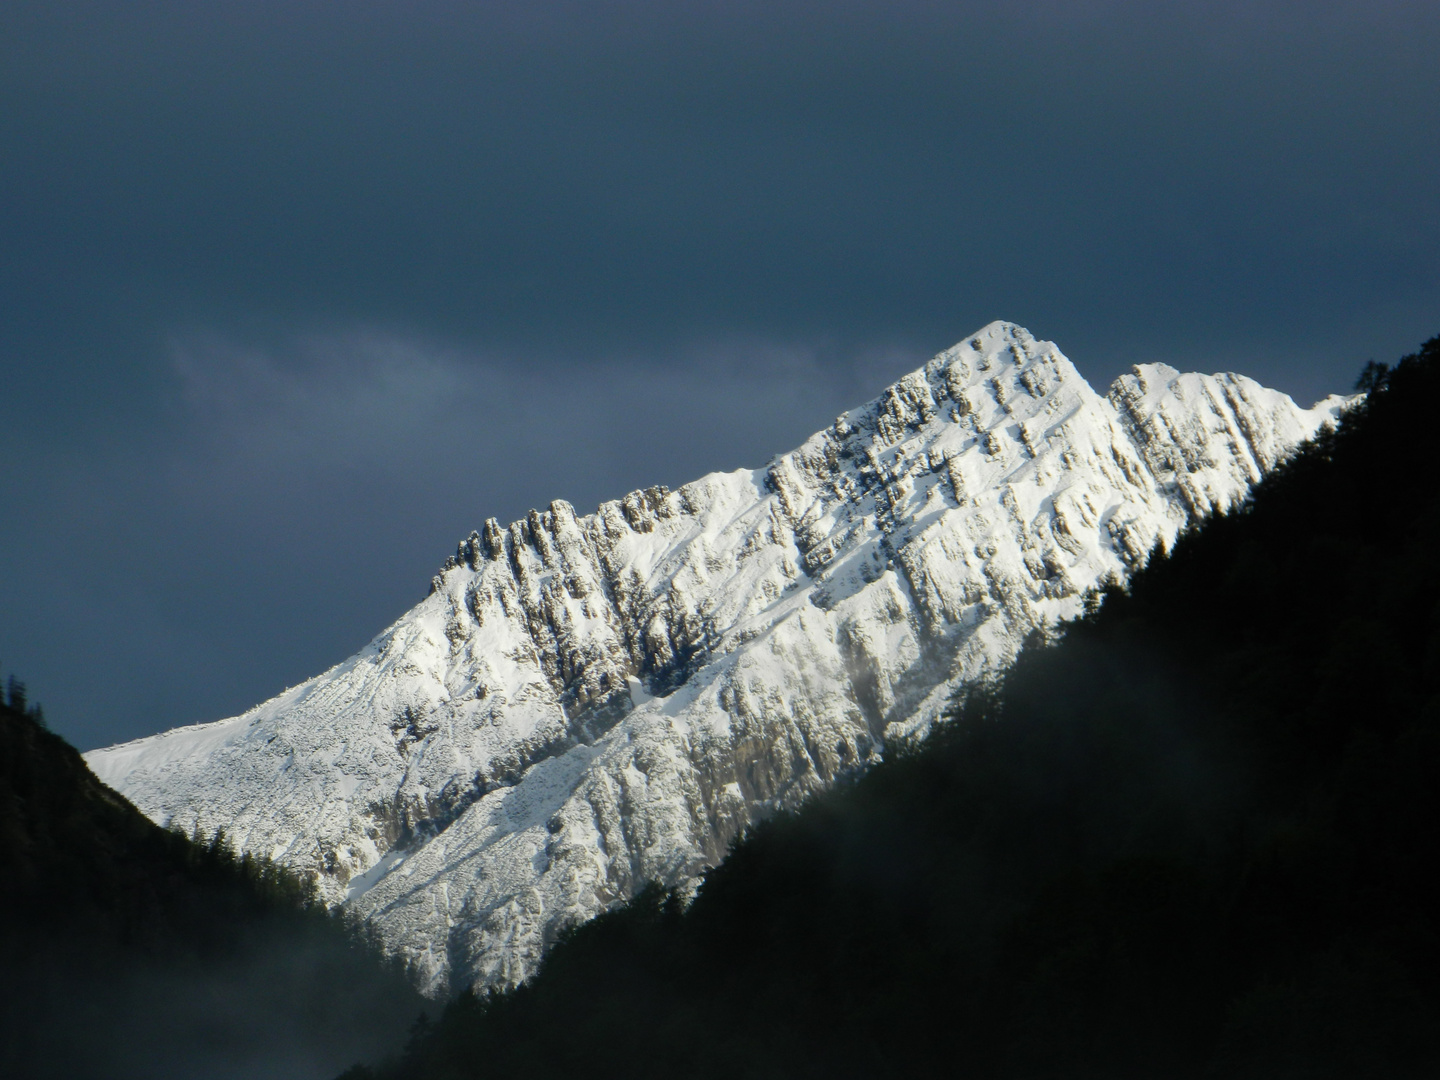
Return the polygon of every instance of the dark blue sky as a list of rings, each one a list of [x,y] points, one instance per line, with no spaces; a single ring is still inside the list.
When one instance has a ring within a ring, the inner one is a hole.
[[[8,0],[0,9],[0,461],[0,665],[26,679],[59,730],[83,748],[234,713],[346,657],[423,594],[437,565],[470,528],[566,497],[584,510],[636,487],[762,463],[979,325],[1006,317],[1059,344],[1097,386],[1138,360],[1249,373],[1306,401],[1349,386],[1365,359],[1392,360],[1440,330],[1440,9],[1427,3],[752,3],[116,2]]]

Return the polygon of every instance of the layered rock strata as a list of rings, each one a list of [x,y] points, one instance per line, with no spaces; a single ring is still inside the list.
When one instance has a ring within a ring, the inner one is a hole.
[[[561,928],[606,909],[652,879],[685,886],[721,857],[745,825],[875,760],[889,740],[925,728],[955,686],[1006,665],[1028,633],[1079,613],[1085,591],[1110,576],[1124,577],[1189,521],[1242,501],[1253,483],[1345,407],[1336,397],[1307,410],[1239,375],[1183,375],[1163,365],[1140,365],[1098,396],[1056,348],[1012,324],[993,323],[762,469],[713,474],[676,490],[640,490],[582,517],[561,501],[505,527],[492,519],[458,546],[424,600],[350,660],[240,716],[89,753],[90,766],[158,822],[209,833],[222,826],[235,843],[317,876],[327,897],[373,922],[389,946],[415,964],[431,990],[522,981]]]

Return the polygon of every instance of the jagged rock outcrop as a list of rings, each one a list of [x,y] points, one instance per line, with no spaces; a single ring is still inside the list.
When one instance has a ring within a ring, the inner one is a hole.
[[[91,768],[158,821],[209,832],[222,825],[237,843],[318,875],[327,894],[375,923],[388,944],[417,964],[432,989],[523,980],[560,928],[601,911],[652,879],[684,885],[719,858],[746,824],[872,761],[889,740],[924,728],[956,685],[1007,663],[1029,632],[1079,613],[1085,589],[1132,569],[1192,519],[1239,502],[1258,478],[1345,406],[1335,397],[1307,410],[1241,376],[1182,375],[1163,365],[1141,365],[1099,397],[1057,349],[1011,324],[993,323],[763,469],[710,475],[676,491],[640,490],[582,517],[561,501],[504,528],[492,519],[458,546],[422,602],[353,658],[241,716],[90,753]]]

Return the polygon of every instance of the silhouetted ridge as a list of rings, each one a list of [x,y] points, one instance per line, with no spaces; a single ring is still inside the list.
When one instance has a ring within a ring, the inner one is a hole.
[[[398,1042],[422,1002],[399,971],[318,904],[313,886],[269,862],[233,853],[219,834],[204,844],[159,828],[91,773],[76,750],[38,723],[37,710],[12,692],[0,707],[0,860],[5,884],[0,891],[0,954],[5,958],[0,990],[0,1076],[23,1078],[324,1077],[366,1043],[374,1053]]]
[[[1440,805],[1440,578],[1430,571],[1440,523],[1440,447],[1431,418],[1440,396],[1440,338],[1388,370],[1366,372],[1369,400],[1261,483],[1250,503],[1185,534],[1125,587],[1113,586],[1051,644],[1033,640],[1008,675],[955,701],[952,718],[916,749],[897,750],[869,774],[757,827],[705,881],[688,911],[659,888],[569,934],[532,982],[504,995],[460,998],[399,1062],[350,1075],[434,1079],[489,1076],[704,1077],[1423,1077],[1440,1073],[1440,889],[1434,855]]]

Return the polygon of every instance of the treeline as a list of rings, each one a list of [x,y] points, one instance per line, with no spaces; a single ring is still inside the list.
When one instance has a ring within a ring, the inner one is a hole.
[[[4,706],[29,718],[42,728],[46,726],[43,710],[38,703],[29,701],[26,685],[13,674],[8,677],[0,696],[0,706]]]
[[[313,885],[266,860],[235,853],[221,833],[204,840],[160,829],[95,778],[75,749],[42,726],[39,713],[13,679],[0,707],[0,990],[0,1076],[23,1078],[324,1077],[338,1071],[363,1046],[374,1055],[398,1045],[424,1004],[398,966],[383,959],[377,945],[320,904]]]
[[[755,830],[706,880],[689,908],[657,888],[568,935],[532,982],[508,994],[457,999],[433,1028],[418,1029],[401,1059],[346,1074],[351,1078],[746,1077],[1226,1078],[1425,1077],[1440,1075],[1440,597],[1434,542],[1440,531],[1440,442],[1432,419],[1440,397],[1440,338],[1392,368],[1366,368],[1367,402],[1262,483],[1247,506],[1191,532],[1049,644],[1036,640],[1000,684],[966,694],[923,746],[900,752],[867,775]]]

